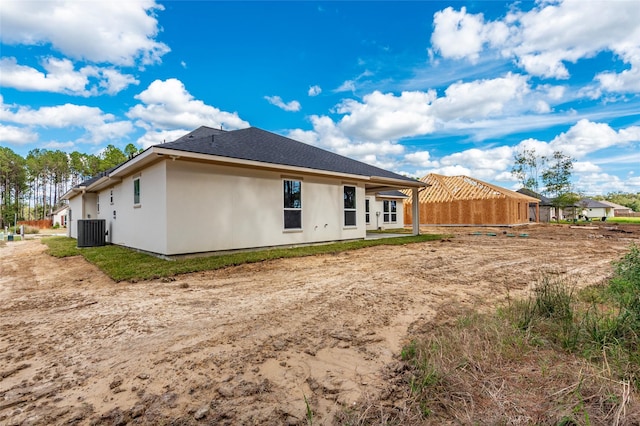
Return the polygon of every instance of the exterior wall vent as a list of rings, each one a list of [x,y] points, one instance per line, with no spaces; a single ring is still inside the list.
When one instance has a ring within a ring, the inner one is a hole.
[[[106,221],[103,219],[86,219],[77,221],[77,247],[91,247],[104,246],[106,238],[105,239]]]

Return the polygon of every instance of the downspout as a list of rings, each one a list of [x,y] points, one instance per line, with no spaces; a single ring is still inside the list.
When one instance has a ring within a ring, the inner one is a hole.
[[[413,230],[412,234],[415,236],[419,235],[420,231],[419,226],[420,221],[419,218],[419,198],[418,200],[419,189],[414,187],[412,190],[412,224]]]

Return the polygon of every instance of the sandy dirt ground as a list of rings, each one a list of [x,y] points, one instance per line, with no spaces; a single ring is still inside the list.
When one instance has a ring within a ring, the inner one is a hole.
[[[80,257],[57,259],[45,254],[46,247],[38,241],[11,242],[0,248],[0,425],[99,424],[306,424],[307,403],[314,413],[313,424],[335,424],[335,414],[375,399],[391,407],[401,407],[404,401],[395,401],[385,376],[415,329],[452,319],[466,309],[491,310],[508,297],[523,295],[544,274],[562,274],[583,285],[602,282],[612,272],[611,263],[626,253],[631,243],[640,243],[640,227],[602,226],[576,229],[566,226],[537,225],[511,230],[500,228],[426,228],[425,232],[454,234],[440,241],[393,247],[375,247],[338,254],[270,261],[152,281],[115,283]]]

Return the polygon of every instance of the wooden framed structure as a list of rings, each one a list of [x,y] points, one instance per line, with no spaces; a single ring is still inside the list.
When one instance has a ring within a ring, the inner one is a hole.
[[[539,200],[535,198],[466,176],[446,176],[434,174],[429,174],[419,180],[428,185],[418,195],[419,202],[420,225],[487,225],[510,226],[527,224],[531,222],[536,222],[539,216],[538,207]],[[405,223],[411,223],[412,217],[412,198],[405,200]],[[530,205],[535,205],[535,215],[530,213]]]

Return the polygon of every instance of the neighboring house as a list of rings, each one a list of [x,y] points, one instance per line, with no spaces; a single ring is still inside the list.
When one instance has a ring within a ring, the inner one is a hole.
[[[365,201],[365,221],[367,230],[379,230],[404,228],[404,199],[410,198],[399,190],[389,191],[379,192],[373,195],[367,195]]]
[[[538,199],[466,176],[445,176],[434,174],[430,174],[420,179],[428,187],[419,193],[419,212],[421,224],[436,225],[494,225],[507,226],[527,224],[535,220],[539,215],[536,207],[536,214],[530,217],[530,204],[538,205]],[[405,201],[405,221],[412,222],[413,208],[413,198]]]
[[[540,203],[529,203],[529,216],[532,221],[536,222],[548,222],[555,220],[559,217],[562,218],[562,209],[552,205],[552,200],[549,198],[536,192],[526,188],[522,188],[516,191],[516,192],[538,199]]]
[[[331,241],[362,239],[366,238],[365,198],[386,191],[406,189],[417,199],[418,191],[425,183],[256,128],[226,131],[205,127],[201,127],[175,141],[153,146],[119,166],[74,188],[62,197],[69,200],[69,236],[77,238],[77,220],[82,219],[105,219],[108,242],[162,255],[170,255],[316,243]],[[414,234],[419,231],[417,218],[412,224]]]
[[[634,212],[631,208],[614,203],[607,201],[601,200],[600,203],[607,205],[613,208],[614,210],[614,216],[621,215],[628,215]]]
[[[51,216],[52,220],[52,224],[54,227],[57,223],[61,227],[66,227],[68,218],[67,216],[69,208],[69,206],[65,204],[54,211]]]
[[[614,208],[611,206],[602,202],[587,198],[584,198],[577,203],[582,216],[589,219],[595,219],[604,221],[608,218],[614,217]]]

